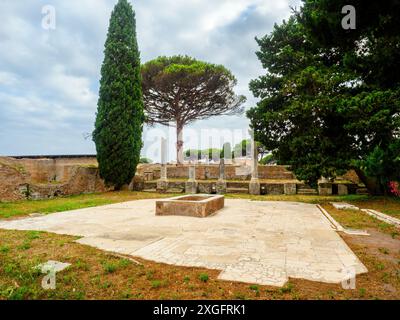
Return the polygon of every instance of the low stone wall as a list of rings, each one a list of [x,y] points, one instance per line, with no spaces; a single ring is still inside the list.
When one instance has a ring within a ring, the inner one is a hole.
[[[96,157],[92,156],[50,156],[45,158],[38,157],[20,158],[0,157],[0,201],[12,201],[26,199],[41,199],[50,198],[62,195],[72,195],[84,193],[102,192],[107,190],[99,176]],[[293,173],[288,170],[286,166],[258,166],[259,179],[264,180],[270,179],[275,181],[270,181],[267,185],[264,181],[261,185],[261,194],[295,194],[297,181]],[[248,183],[251,177],[251,168],[247,166],[228,164],[225,167],[225,175],[227,182],[227,188],[234,192],[244,192],[248,187]],[[137,174],[130,187],[137,190],[150,189],[158,189],[155,181],[160,178],[161,166],[157,164],[140,164],[137,170]],[[214,193],[217,188],[216,181],[219,177],[219,165],[203,165],[196,165],[196,179],[199,183],[199,192],[206,193]],[[320,186],[320,194],[337,194],[356,193],[359,180],[354,171],[350,171],[340,179],[346,180],[347,187],[339,186]],[[186,184],[172,179],[179,179],[186,180],[189,176],[189,165],[168,165],[167,169],[168,179],[171,179],[168,186],[176,192],[183,192]],[[235,181],[234,185],[230,185],[230,181]],[[152,181],[154,182],[150,187],[148,183]]]
[[[0,201],[13,201],[27,199],[44,199],[64,195],[72,195],[84,193],[101,192],[106,191],[104,184],[98,173],[98,169],[93,164],[93,159],[83,159],[79,165],[79,159],[63,159],[59,162],[58,159],[17,159],[4,157],[0,157]]]
[[[23,193],[25,189],[23,188],[30,180],[30,175],[26,172],[25,168],[13,162],[12,159],[6,158],[0,158],[0,200],[15,201],[27,196]]]
[[[289,171],[288,171],[286,166],[259,166],[258,170],[260,179],[277,179],[294,180],[295,176]],[[227,180],[250,180],[251,176],[251,166],[229,165],[225,165],[225,176]],[[219,165],[196,165],[196,180],[214,180],[219,178]],[[161,166],[158,164],[150,164],[145,165],[140,165],[138,168],[137,174],[144,177],[146,181],[156,180],[160,178]],[[168,165],[167,169],[168,179],[188,179],[189,175],[189,165]]]
[[[96,157],[68,158],[63,157],[59,158],[55,157],[55,158],[32,159],[30,158],[13,159],[14,162],[20,166],[23,166],[30,175],[33,182],[42,183],[58,181],[59,182],[68,181],[70,172],[69,169],[72,166],[88,166],[97,167],[98,163]]]

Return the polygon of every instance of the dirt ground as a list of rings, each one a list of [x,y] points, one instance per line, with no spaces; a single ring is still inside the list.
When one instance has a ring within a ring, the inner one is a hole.
[[[282,288],[253,285],[244,283],[216,280],[220,271],[197,268],[179,267],[146,261],[130,257],[122,257],[74,242],[75,237],[36,232],[10,231],[0,230],[0,299],[219,299],[256,299],[279,300],[318,299],[400,299],[400,230],[360,212],[348,210],[342,211],[337,210],[325,203],[324,207],[343,227],[368,230],[370,236],[340,235],[369,270],[367,274],[359,275],[356,280],[356,290],[344,290],[340,284],[328,284],[296,279],[292,279]],[[49,260],[54,260],[71,263],[73,265],[57,275],[57,288],[53,291],[44,291],[41,286],[42,275],[32,267]]]

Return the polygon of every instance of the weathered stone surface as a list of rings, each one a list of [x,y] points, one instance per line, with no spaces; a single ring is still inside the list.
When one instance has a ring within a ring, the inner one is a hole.
[[[376,218],[389,224],[396,225],[394,226],[400,227],[400,219],[395,218],[378,211],[370,209],[360,209],[364,212]]]
[[[259,179],[252,179],[249,184],[249,194],[254,195],[260,195],[261,192],[260,183],[258,180]]]
[[[227,192],[227,182],[224,180],[218,180],[216,184],[216,193],[219,194],[226,194]]]
[[[43,273],[46,273],[51,271],[54,272],[60,272],[72,265],[69,263],[64,263],[56,261],[50,260],[45,263],[41,264],[36,267],[37,268]]]
[[[297,187],[296,183],[285,183],[284,186],[284,194],[287,195],[295,195],[297,192]]]
[[[224,181],[225,179],[225,160],[223,158],[220,160],[219,171],[219,179],[220,181]]]
[[[189,181],[195,181],[196,179],[196,173],[195,166],[190,166],[189,169]]]
[[[156,215],[167,215],[190,216],[204,218],[216,212],[224,207],[224,197],[219,195],[220,196],[202,195],[191,195],[189,196],[182,196],[169,199],[158,200],[156,203]]]
[[[141,176],[137,175],[136,174],[132,180],[131,184],[129,186],[129,190],[136,191],[142,191],[144,190],[144,186],[145,178]]]
[[[358,274],[368,271],[341,238],[332,228],[330,223],[315,205],[302,203],[267,201],[269,202],[226,199],[225,207],[216,214],[205,219],[197,219],[181,216],[155,216],[154,212],[156,200],[142,200],[52,214],[42,217],[0,222],[0,228],[15,230],[37,230],[83,237],[78,242],[105,250],[139,257],[157,262],[190,267],[198,267],[221,270],[219,278],[234,281],[243,281],[280,286],[290,277],[330,283],[340,283],[343,279],[343,272],[351,268]]]
[[[318,186],[318,191],[319,195],[327,196],[332,195],[332,183],[319,183]]]
[[[344,195],[348,195],[348,189],[347,185],[343,184],[338,184],[338,195],[340,196]]]
[[[360,209],[356,206],[343,202],[331,202],[332,206],[339,210],[358,210]]]
[[[212,183],[199,181],[198,186],[198,190],[200,194],[215,194],[216,192],[216,183]]]
[[[190,180],[185,182],[185,193],[191,194],[195,194],[198,193],[198,182],[197,182],[194,180]]]
[[[28,159],[18,160],[11,158],[0,157],[0,200],[13,201],[13,200],[30,199],[34,200],[51,198],[63,195],[70,195],[93,192],[102,192],[107,190],[99,176],[97,167],[78,165],[71,165],[65,160],[65,167],[58,162],[64,163],[60,160],[51,160],[54,166],[44,166],[47,161]],[[40,170],[45,171],[40,175]],[[53,173],[53,179],[49,179]],[[41,165],[35,165],[36,162]],[[45,179],[40,181],[37,179]]]
[[[0,200],[9,201],[13,201],[27,198],[28,189],[29,187],[30,175],[26,172],[25,168],[12,161],[12,159],[8,158],[0,158]]]
[[[284,194],[284,184],[265,184],[266,194],[268,194],[277,195]]]
[[[259,165],[258,168],[259,179],[277,179],[294,180],[296,179],[292,172],[288,171],[287,166],[267,166]],[[251,177],[251,166],[244,166],[225,163],[224,170],[226,180],[249,180]],[[212,164],[208,165],[200,164],[196,164],[196,180],[215,179],[215,180],[219,179],[220,170],[219,169],[219,164]],[[189,164],[182,165],[178,166],[173,164],[167,164],[168,178],[173,179],[188,179],[188,170]],[[138,166],[137,172],[140,175],[148,174],[153,171],[153,179],[156,180],[160,178],[161,174],[161,164],[142,164]]]
[[[158,180],[157,183],[157,187],[156,185],[157,192],[162,193],[166,193],[168,190],[169,186],[169,182],[166,180]]]

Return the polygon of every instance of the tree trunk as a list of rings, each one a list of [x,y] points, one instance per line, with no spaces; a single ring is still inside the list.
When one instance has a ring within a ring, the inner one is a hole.
[[[354,168],[355,171],[360,179],[365,185],[368,190],[369,193],[373,195],[383,195],[384,193],[384,189],[383,191],[382,187],[377,178],[371,177],[366,176],[364,172],[359,168]]]
[[[177,151],[177,164],[183,164],[184,159],[183,154],[183,126],[181,123],[177,122],[176,127],[177,141],[176,145]]]

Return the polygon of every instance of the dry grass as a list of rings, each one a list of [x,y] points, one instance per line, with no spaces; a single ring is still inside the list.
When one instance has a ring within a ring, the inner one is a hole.
[[[332,201],[338,201],[337,197],[295,196],[269,196],[229,195],[228,198],[244,198],[257,200],[298,201],[316,203],[325,201],[324,206],[336,220],[346,227],[358,229],[367,229],[371,236],[356,236],[342,235],[343,238],[368,269],[368,273],[357,277],[356,290],[345,290],[338,284],[327,284],[292,278],[284,288],[280,288],[217,280],[220,271],[173,266],[137,259],[141,264],[136,264],[127,259],[115,256],[106,252],[74,242],[75,237],[36,232],[10,231],[0,230],[0,299],[292,299],[400,299],[400,249],[399,230],[358,211],[342,211],[336,210],[325,202]],[[119,192],[94,195],[89,195],[35,202],[27,201],[8,204],[7,210],[15,210],[21,215],[42,210],[47,213],[58,208],[68,209],[73,208],[147,198],[155,198],[171,196],[145,193]],[[72,263],[71,267],[57,275],[57,289],[53,291],[44,291],[40,284],[43,276],[32,268],[48,260],[55,260]],[[364,196],[338,198],[354,203],[365,203],[372,208],[376,200]],[[381,206],[383,201],[378,201],[377,206]]]
[[[396,227],[375,218],[367,214],[362,211],[356,210],[340,210],[336,209],[330,204],[323,204],[322,206],[331,214],[334,219],[340,223],[343,227],[353,229],[376,230],[382,233],[388,234],[394,238],[400,235],[400,230]]]
[[[216,280],[220,271],[198,268],[178,267],[137,259],[141,264],[136,264],[127,259],[116,257],[103,251],[74,242],[74,237],[35,232],[9,231],[0,230],[0,299],[172,299],[339,299],[400,299],[398,260],[399,262],[399,252],[391,249],[386,253],[373,249],[368,249],[363,245],[350,239],[344,238],[369,269],[370,273],[357,277],[357,290],[344,290],[340,285],[328,284],[296,279],[292,279],[284,288],[279,288]],[[57,274],[57,288],[53,291],[44,291],[40,285],[43,275],[35,271],[33,267],[48,260],[54,260],[72,263],[71,267]],[[394,261],[389,262],[388,257]],[[385,260],[379,255],[384,255]],[[397,239],[395,245],[399,244]]]
[[[360,199],[354,202],[353,204],[361,208],[366,209],[373,209],[384,213],[392,216],[396,218],[400,219],[400,198],[390,197],[370,197],[366,199]]]
[[[53,199],[36,201],[30,200],[11,202],[0,202],[0,218],[11,218],[25,216],[32,213],[41,213],[46,214],[65,211],[98,206],[140,199],[150,199],[168,197],[172,195],[164,195],[152,193],[140,192],[121,191],[119,192],[111,192],[91,194],[87,194],[75,196],[63,197]]]

